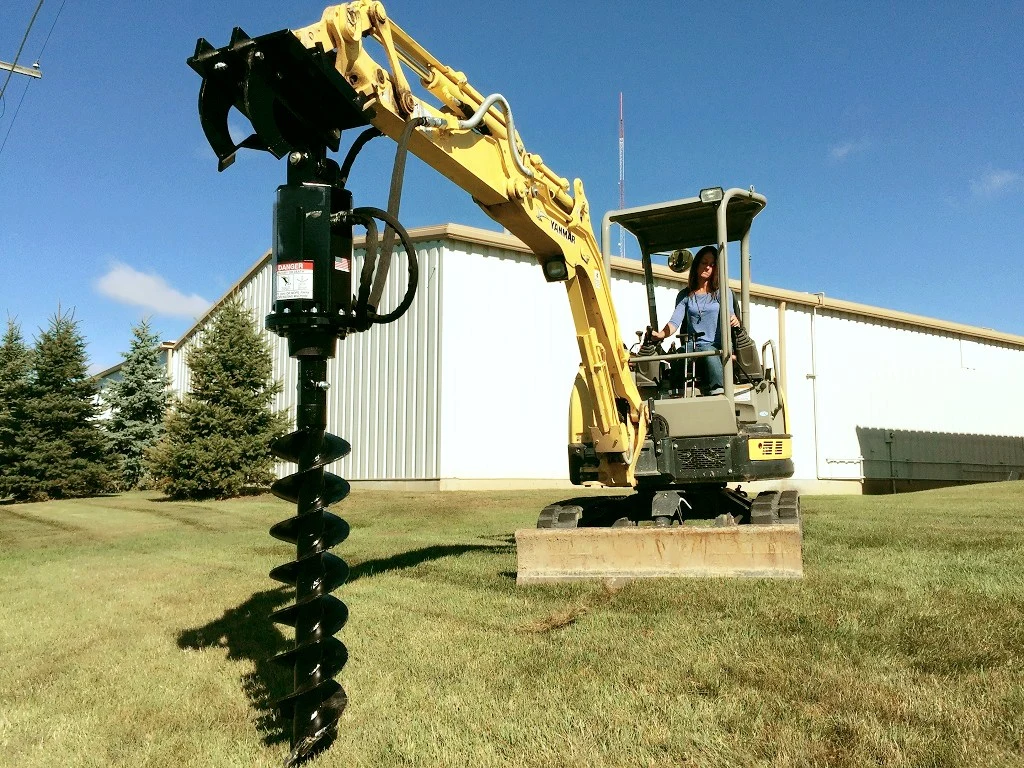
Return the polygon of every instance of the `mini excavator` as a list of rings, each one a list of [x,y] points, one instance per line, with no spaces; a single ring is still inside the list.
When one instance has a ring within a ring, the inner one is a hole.
[[[327,432],[327,361],[347,336],[400,318],[412,304],[418,281],[416,251],[398,218],[406,156],[411,152],[467,192],[486,213],[531,248],[547,281],[565,285],[582,362],[570,395],[568,469],[573,484],[633,489],[627,496],[582,496],[542,509],[537,528],[517,531],[518,583],[689,575],[798,576],[802,573],[799,500],[794,492],[764,491],[753,498],[728,484],[790,477],[793,468],[784,394],[773,368],[761,366],[772,344],[758,351],[750,338],[750,228],[767,201],[751,189],[706,188],[697,197],[607,213],[602,224],[604,252],[597,245],[583,183],[562,178],[523,145],[506,98],[475,91],[463,73],[439,62],[390,18],[379,1],[358,0],[327,8],[317,23],[251,38],[238,27],[221,49],[201,38],[187,64],[203,78],[198,102],[201,125],[223,172],[241,148],[264,151],[287,161],[287,182],[278,188],[274,207],[272,305],[265,327],[287,339],[290,355],[298,360],[296,429],[271,446],[275,455],[298,466],[296,472],[275,482],[272,492],[296,505],[296,514],[271,528],[271,535],[295,546],[295,559],[272,570],[271,577],[295,589],[295,602],[271,615],[274,621],[295,629],[293,646],[275,659],[293,671],[294,690],[275,704],[292,723],[290,764],[299,764],[331,744],[347,697],[334,678],[346,662],[348,650],[334,635],[346,624],[348,608],[331,593],[345,582],[349,567],[329,550],[348,537],[348,525],[328,508],[348,495],[349,483],[324,469],[351,451],[348,442]],[[642,332],[633,352],[624,345],[610,291],[609,229],[615,223],[633,233],[641,245],[651,328],[657,328],[653,258],[669,253],[669,266],[684,272],[693,246],[717,244],[721,307],[728,305],[728,244],[739,240],[742,268],[738,334],[729,333],[729,312],[721,312],[722,350],[698,351],[685,333],[667,348]],[[356,207],[346,184],[362,146],[381,135],[398,143],[387,208]],[[397,245],[404,251],[408,272],[403,299],[389,311],[380,306]],[[701,357],[720,354],[725,374],[724,393],[710,394],[700,381]],[[254,132],[237,144],[227,129],[232,108],[248,118]],[[340,165],[328,153],[340,151],[343,132],[360,129]],[[365,229],[362,263],[356,275],[353,232]],[[405,72],[415,74],[425,95],[414,95]]]

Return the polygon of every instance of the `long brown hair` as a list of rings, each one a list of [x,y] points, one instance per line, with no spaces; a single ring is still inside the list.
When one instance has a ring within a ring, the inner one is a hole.
[[[719,252],[717,247],[713,245],[706,245],[699,250],[694,258],[689,271],[688,280],[688,285],[691,292],[697,289],[700,269],[700,264],[704,256],[711,253],[715,259],[715,266],[709,284],[709,293],[713,293],[717,299],[719,288],[717,264]]]

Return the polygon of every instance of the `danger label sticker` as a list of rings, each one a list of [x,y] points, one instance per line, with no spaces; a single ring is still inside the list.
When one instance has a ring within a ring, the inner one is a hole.
[[[301,262],[284,262],[276,265],[275,295],[277,300],[313,299],[313,261],[303,261]]]

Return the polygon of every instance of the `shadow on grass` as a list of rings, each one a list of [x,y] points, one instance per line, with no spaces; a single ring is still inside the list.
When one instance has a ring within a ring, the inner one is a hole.
[[[292,670],[272,662],[271,657],[290,648],[291,643],[268,618],[270,613],[292,602],[293,590],[285,586],[256,593],[239,606],[229,609],[219,618],[201,627],[181,631],[177,639],[178,648],[196,650],[211,648],[225,648],[229,660],[248,660],[254,663],[253,671],[242,676],[242,688],[257,714],[256,727],[263,735],[263,743],[268,746],[290,741],[291,721],[283,718],[272,704],[292,691]],[[435,545],[384,558],[369,560],[353,566],[348,583],[388,572],[411,568],[428,561],[475,551],[506,552],[510,547],[498,545]]]
[[[482,539],[500,542],[510,547],[515,544],[515,537],[514,533],[504,533],[502,534],[491,534],[478,536]]]
[[[255,665],[253,671],[243,675],[241,679],[243,690],[257,714],[256,727],[263,735],[263,743],[267,746],[289,741],[290,725],[273,707],[273,702],[291,692],[291,671],[270,661],[271,657],[286,650],[290,644],[269,618],[269,614],[291,601],[292,591],[283,587],[256,593],[239,606],[229,609],[219,618],[201,627],[182,631],[177,638],[178,647],[185,649],[226,648],[228,660],[251,660]]]
[[[394,571],[412,568],[426,562],[450,556],[456,556],[472,552],[487,552],[497,554],[504,554],[512,550],[509,545],[487,545],[434,545],[384,558],[368,560],[353,566],[348,580],[348,584],[359,579]]]
[[[269,494],[271,489],[268,487],[245,487],[235,495],[223,497],[203,495],[192,497],[185,496],[177,497],[169,495],[161,491],[161,496],[151,500],[157,502],[190,503],[188,502],[211,503],[251,498]]]

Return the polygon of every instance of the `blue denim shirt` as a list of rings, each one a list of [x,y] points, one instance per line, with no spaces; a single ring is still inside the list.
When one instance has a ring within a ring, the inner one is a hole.
[[[712,344],[717,348],[721,350],[721,330],[719,326],[719,313],[720,305],[718,292],[711,294],[693,294],[684,289],[677,298],[678,302],[669,322],[678,331],[684,324],[685,315],[685,325],[689,333],[704,333],[700,340]],[[729,305],[733,306],[734,300],[731,289],[727,289]]]

